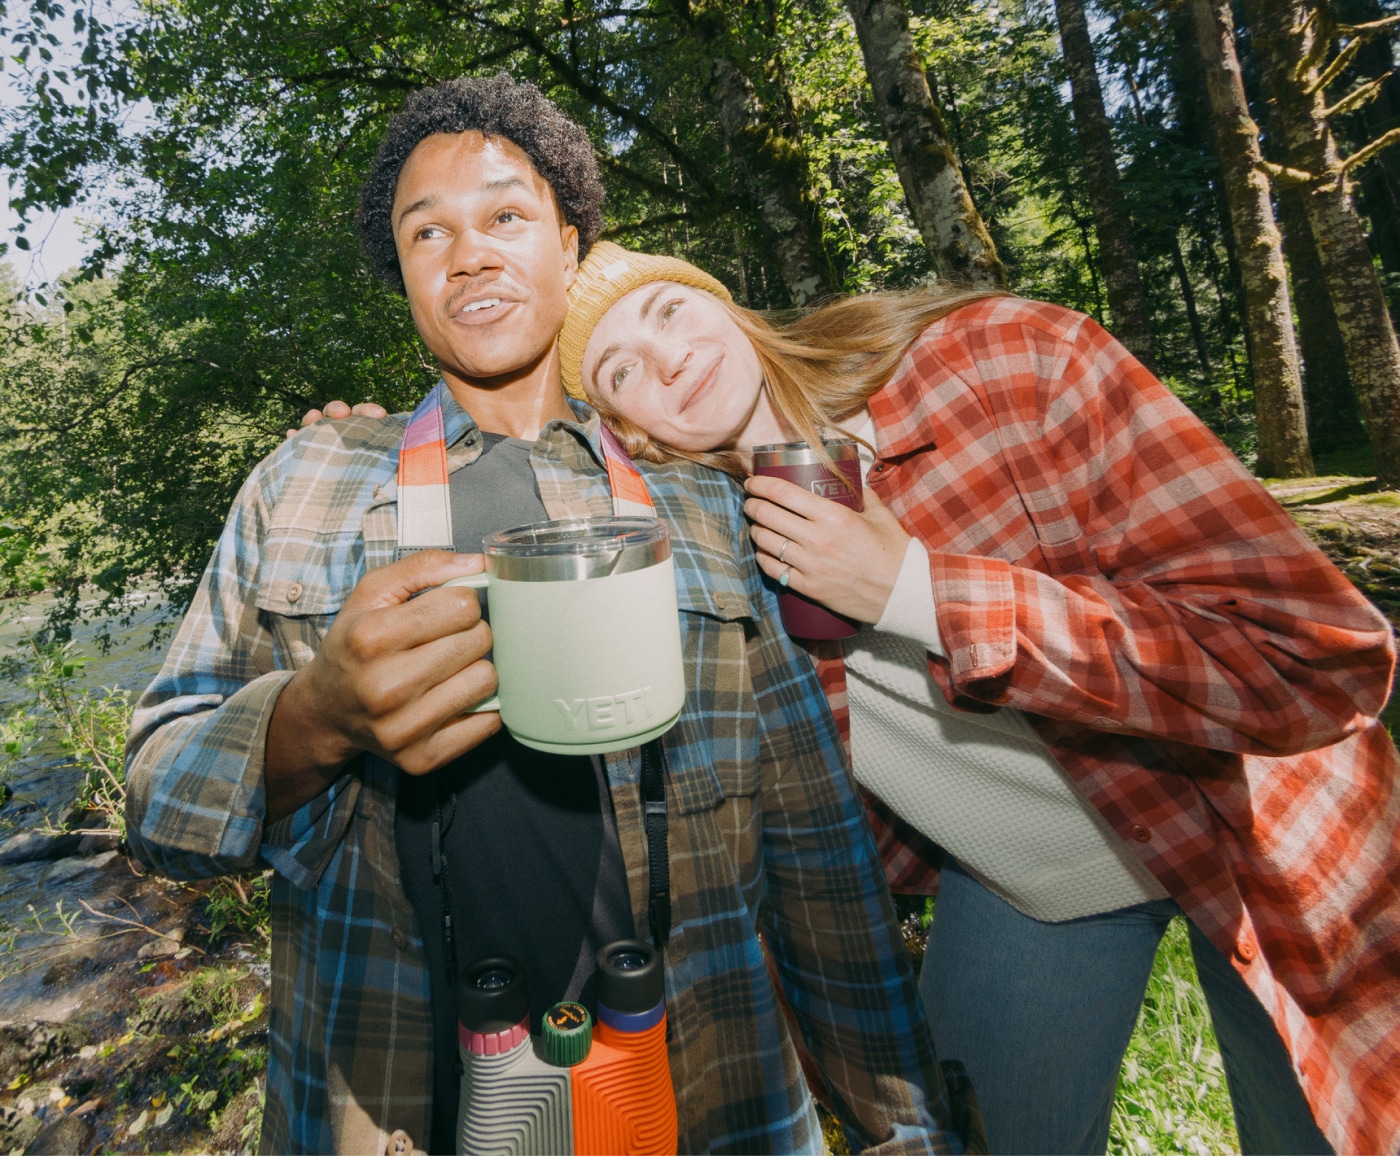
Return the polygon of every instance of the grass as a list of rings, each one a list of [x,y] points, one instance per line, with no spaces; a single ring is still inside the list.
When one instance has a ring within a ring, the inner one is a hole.
[[[1109,1152],[1146,1156],[1150,1153],[1178,1152],[1196,1154],[1239,1152],[1239,1147],[1219,1050],[1192,959],[1185,921],[1180,918],[1173,920],[1159,948],[1140,1017],[1122,1065],[1110,1129]]]
[[[1173,919],[1159,947],[1139,1018],[1122,1063],[1110,1127],[1109,1153],[1142,1156],[1161,1153],[1214,1154],[1240,1151],[1219,1049],[1193,961],[1185,920]],[[907,947],[917,972],[922,961],[924,933],[934,901],[896,895],[896,908],[903,922]],[[833,1119],[823,1119],[832,1152],[845,1151],[845,1141]]]

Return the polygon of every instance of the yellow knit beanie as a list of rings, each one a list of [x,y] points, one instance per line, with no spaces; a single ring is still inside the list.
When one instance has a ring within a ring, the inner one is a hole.
[[[568,311],[559,339],[561,371],[564,388],[574,398],[585,399],[581,376],[583,355],[593,330],[609,308],[625,295],[641,286],[658,281],[674,282],[706,291],[725,301],[732,300],[730,292],[716,279],[693,265],[675,258],[634,252],[608,241],[598,241],[590,250],[568,295]]]

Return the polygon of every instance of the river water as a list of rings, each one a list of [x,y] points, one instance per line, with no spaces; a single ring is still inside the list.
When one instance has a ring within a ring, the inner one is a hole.
[[[131,621],[124,624],[116,619],[79,624],[73,631],[74,641],[88,660],[76,682],[80,688],[95,691],[110,687],[128,688],[134,701],[159,669],[167,643],[154,648],[149,645],[154,627],[160,620],[164,604],[152,595],[142,593],[131,596],[121,617],[130,616]],[[77,773],[62,766],[64,753],[55,746],[40,747],[33,755],[11,769],[8,782],[15,796],[0,816],[16,818],[7,814],[31,802],[57,820],[71,799],[77,784]],[[28,637],[40,630],[54,601],[46,595],[0,603],[0,654],[26,653]],[[24,685],[0,679],[0,714],[6,714],[28,697]],[[105,629],[111,640],[104,654],[97,637]],[[6,867],[0,864],[0,883]]]
[[[129,623],[111,619],[104,623],[111,643],[104,653],[98,642],[104,624],[90,622],[75,627],[74,640],[88,660],[76,682],[79,688],[94,691],[109,687],[128,688],[134,701],[160,667],[166,644],[150,647],[153,629],[162,617],[163,604],[152,595],[134,595],[120,617],[130,617]],[[0,841],[17,831],[43,827],[46,821],[59,824],[74,800],[81,776],[55,741],[38,744],[4,776],[13,795],[0,811]],[[31,905],[41,913],[51,911],[56,900],[71,889],[57,880],[73,875],[73,861],[0,864],[0,935],[6,927],[28,929],[33,922]],[[53,599],[41,595],[30,598],[0,602],[0,654],[24,653],[28,648],[27,638],[42,628]],[[0,1020],[16,1000],[31,995],[32,975],[7,976],[0,985]],[[0,680],[0,715],[7,715],[29,697],[22,682]],[[0,959],[0,976],[8,970]]]

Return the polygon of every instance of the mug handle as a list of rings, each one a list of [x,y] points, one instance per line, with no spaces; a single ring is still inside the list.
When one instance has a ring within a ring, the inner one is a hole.
[[[442,587],[461,586],[477,589],[486,589],[489,584],[489,575],[484,571],[477,574],[463,576],[449,580],[441,584]],[[495,694],[488,699],[469,708],[463,713],[478,713],[500,710],[499,694]]]

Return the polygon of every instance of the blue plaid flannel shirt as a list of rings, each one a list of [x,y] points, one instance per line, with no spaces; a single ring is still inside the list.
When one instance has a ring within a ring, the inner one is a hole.
[[[956,1152],[942,1083],[875,848],[811,663],[780,628],[774,596],[753,561],[744,526],[741,489],[729,478],[690,465],[638,465],[671,532],[688,677],[686,709],[665,738],[673,928],[665,953],[671,1064],[679,1110],[681,1151],[818,1152],[825,1148],[819,1123],[764,957],[768,945],[785,998],[855,1149]],[[262,1152],[386,1151],[428,1137],[431,1051],[426,967],[415,915],[400,883],[394,837],[396,768],[368,755],[355,760],[328,791],[277,824],[264,826],[263,756],[268,722],[282,686],[311,657],[345,598],[367,570],[392,561],[395,544],[396,457],[406,418],[322,422],[297,434],[258,465],[242,489],[163,669],[138,703],[127,755],[129,835],[134,853],[157,870],[185,879],[274,867],[269,1069]],[[612,513],[594,414],[581,406],[579,423],[551,422],[531,456],[542,498],[551,518]],[[606,758],[638,933],[647,931],[647,869],[638,750]],[[451,471],[479,457],[483,438],[472,419],[450,399],[445,407]]]

